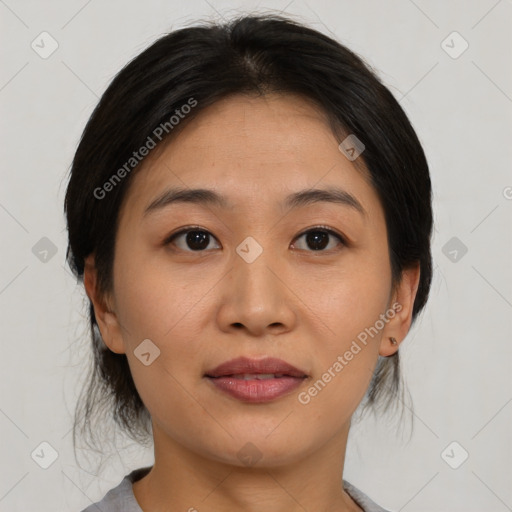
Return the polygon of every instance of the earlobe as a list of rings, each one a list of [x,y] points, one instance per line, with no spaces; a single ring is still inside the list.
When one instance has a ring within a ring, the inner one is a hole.
[[[116,353],[125,353],[123,341],[119,324],[115,312],[109,303],[109,297],[101,295],[97,285],[97,271],[94,261],[94,255],[92,254],[85,259],[84,276],[84,285],[87,295],[92,303],[97,324],[101,334],[102,339],[109,349]]]
[[[388,311],[393,310],[394,313],[388,315],[389,321],[384,328],[379,350],[379,355],[386,357],[393,355],[397,350],[409,331],[412,321],[412,314],[420,277],[420,268],[419,263],[416,266],[406,269],[402,273],[402,277],[393,294]]]

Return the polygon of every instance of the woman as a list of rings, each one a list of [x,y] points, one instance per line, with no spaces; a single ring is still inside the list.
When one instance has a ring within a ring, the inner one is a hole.
[[[359,57],[329,37],[281,16],[243,16],[224,25],[202,25],[170,32],[136,57],[114,78],[87,124],[73,162],[65,202],[69,234],[68,261],[90,298],[90,323],[94,354],[94,371],[84,405],[87,425],[96,406],[111,404],[114,419],[133,439],[153,439],[155,464],[134,470],[100,501],[86,509],[108,511],[241,510],[300,511],[385,511],[342,476],[351,416],[365,397],[365,406],[387,408],[399,393],[399,347],[427,300],[432,274],[430,239],[432,230],[431,187],[428,165],[415,132],[397,101]]]

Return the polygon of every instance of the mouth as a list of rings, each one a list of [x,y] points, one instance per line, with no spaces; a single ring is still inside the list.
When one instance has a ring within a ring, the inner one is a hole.
[[[281,359],[266,357],[262,359],[253,359],[245,357],[241,357],[224,362],[213,369],[205,373],[205,376],[210,378],[229,377],[244,378],[249,381],[253,376],[262,379],[269,378],[292,377],[300,378],[307,377],[306,372]]]
[[[242,357],[228,361],[205,373],[204,377],[212,383],[216,389],[236,399],[244,402],[259,403],[271,401],[288,394],[299,386],[309,377],[306,372],[280,359],[272,358],[266,358],[258,360]]]
[[[262,374],[256,373],[251,374],[247,373],[244,374],[228,374],[220,376],[215,377],[210,375],[206,375],[206,377],[216,379],[226,377],[230,377],[235,379],[244,380],[264,380],[280,378],[285,377],[294,377],[288,374],[260,373]],[[299,378],[298,376],[294,378]],[[305,378],[306,376],[302,377]]]

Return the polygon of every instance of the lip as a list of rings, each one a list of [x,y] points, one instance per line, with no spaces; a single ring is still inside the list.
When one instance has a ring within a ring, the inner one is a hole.
[[[268,357],[261,359],[253,359],[245,357],[240,357],[223,363],[212,370],[206,372],[204,376],[219,390],[243,402],[260,403],[271,401],[288,394],[301,385],[308,376],[304,371],[280,359]],[[276,374],[280,377],[261,379],[256,378],[245,380],[240,377],[244,374]]]
[[[212,370],[206,372],[205,376],[212,377],[220,377],[244,374],[282,374],[293,377],[308,377],[306,372],[281,359],[269,357],[265,357],[261,359],[254,359],[246,357],[239,357],[234,359],[224,362]]]

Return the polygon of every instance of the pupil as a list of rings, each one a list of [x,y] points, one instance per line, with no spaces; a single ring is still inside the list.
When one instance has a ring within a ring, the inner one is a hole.
[[[319,231],[309,232],[307,236],[307,244],[315,250],[319,250],[326,247],[328,243],[328,234],[324,232]]]
[[[190,248],[196,250],[204,249],[208,246],[209,238],[209,234],[203,231],[191,231],[187,234],[186,241]]]

